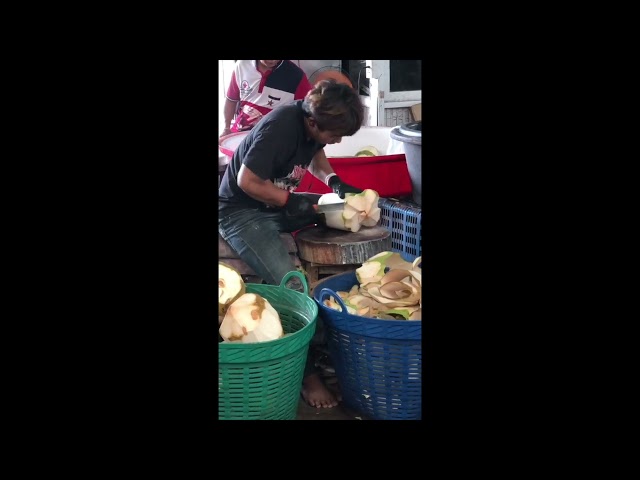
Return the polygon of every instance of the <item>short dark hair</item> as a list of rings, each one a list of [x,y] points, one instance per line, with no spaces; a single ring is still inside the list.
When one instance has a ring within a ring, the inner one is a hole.
[[[330,131],[342,136],[350,136],[356,133],[363,124],[364,116],[364,107],[358,94],[353,88],[330,79],[319,81],[307,94],[303,102],[302,107],[306,115],[312,117],[316,121],[319,131]]]

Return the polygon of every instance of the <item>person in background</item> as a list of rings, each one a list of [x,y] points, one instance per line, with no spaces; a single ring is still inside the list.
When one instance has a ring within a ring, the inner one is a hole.
[[[303,99],[312,86],[302,69],[289,60],[238,60],[235,65],[226,95],[224,107],[224,128],[220,136],[235,132],[247,130],[251,128],[265,115],[279,106]]]
[[[357,92],[349,86],[326,80],[317,83],[303,100],[279,107],[261,119],[239,144],[232,157],[219,187],[219,233],[247,265],[268,284],[279,285],[286,273],[297,270],[280,236],[280,232],[292,232],[319,222],[320,218],[315,209],[317,201],[304,194],[293,193],[307,170],[330,187],[343,199],[346,193],[361,193],[361,189],[344,183],[334,172],[323,150],[326,144],[340,143],[342,137],[354,135],[363,124],[364,108]],[[312,358],[308,354],[301,394],[309,405],[317,407],[334,407],[338,402],[322,381]],[[303,292],[303,286],[296,276],[287,282],[288,287]]]

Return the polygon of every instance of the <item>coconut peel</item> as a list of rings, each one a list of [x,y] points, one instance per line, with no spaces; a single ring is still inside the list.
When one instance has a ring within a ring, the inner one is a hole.
[[[246,292],[246,287],[241,275],[232,267],[222,262],[219,262],[218,273],[219,301],[219,308],[218,312],[219,316],[224,316],[229,305]]]

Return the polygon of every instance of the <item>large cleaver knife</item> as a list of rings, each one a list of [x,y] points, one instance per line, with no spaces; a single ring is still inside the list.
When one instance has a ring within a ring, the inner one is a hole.
[[[315,210],[316,208],[317,213],[323,213],[343,210],[345,206],[345,202],[338,202],[340,203],[335,203],[320,205],[314,205]]]

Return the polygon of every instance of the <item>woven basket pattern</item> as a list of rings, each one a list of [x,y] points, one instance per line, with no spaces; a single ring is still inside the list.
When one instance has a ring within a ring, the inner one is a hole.
[[[399,252],[405,260],[412,261],[419,256],[421,256],[422,248],[422,238],[421,209],[415,205],[400,201],[393,201],[385,198],[381,198],[378,205],[381,211],[380,225],[384,227],[391,232],[392,251]]]
[[[319,315],[326,324],[328,344],[345,404],[371,418],[390,420],[412,420],[421,418],[422,398],[422,354],[421,321],[389,320],[372,319],[346,313],[346,308],[336,291],[350,291],[352,286],[358,283],[354,272],[347,272],[318,282],[314,290],[314,298],[319,306]],[[343,307],[342,313],[322,305],[323,300],[330,297]]]
[[[271,341],[245,344],[239,343],[218,343],[219,377],[219,391],[218,405],[219,419],[230,420],[280,420],[295,419],[299,396],[309,343],[315,331],[318,311],[316,302],[308,295],[308,289],[304,276],[297,272],[290,272],[283,279],[280,286],[246,284],[246,293],[256,293],[267,299],[279,313],[285,334],[283,338]],[[305,294],[285,288],[286,282],[293,276],[298,276],[304,284]]]

